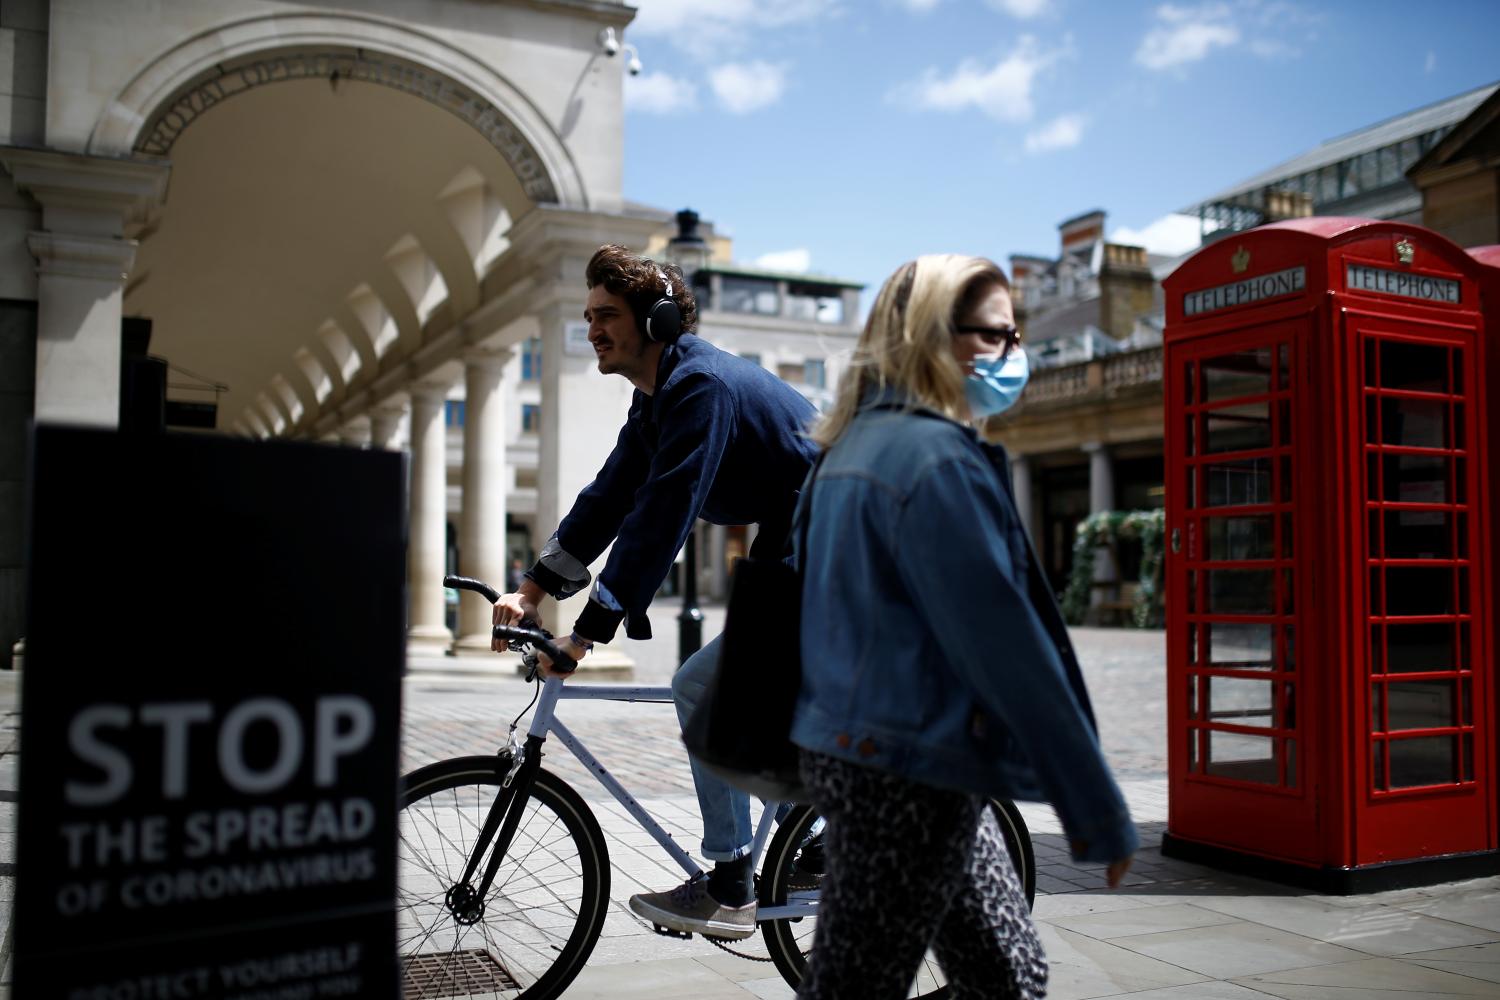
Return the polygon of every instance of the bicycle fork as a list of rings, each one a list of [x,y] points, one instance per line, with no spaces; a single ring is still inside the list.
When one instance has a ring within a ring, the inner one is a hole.
[[[531,788],[540,765],[542,738],[531,734],[522,746],[511,740],[511,766],[477,836],[461,880],[447,891],[444,902],[457,923],[469,927],[484,918],[484,902],[514,837],[529,800]],[[488,850],[488,859],[478,888],[473,885],[474,875]],[[488,847],[499,831],[492,851]]]

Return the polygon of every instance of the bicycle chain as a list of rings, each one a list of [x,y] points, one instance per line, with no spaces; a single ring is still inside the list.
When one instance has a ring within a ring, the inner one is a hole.
[[[728,945],[725,939],[707,935],[700,935],[706,940],[726,952],[737,957],[755,962],[770,963],[774,959],[768,955],[764,957],[735,950]]]

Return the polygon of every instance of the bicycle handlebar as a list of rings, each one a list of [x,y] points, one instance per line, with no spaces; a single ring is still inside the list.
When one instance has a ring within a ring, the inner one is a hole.
[[[497,603],[501,595],[491,586],[477,579],[459,576],[450,575],[443,578],[443,585],[448,588],[453,589],[469,590],[481,594],[492,604]]]
[[[516,626],[497,625],[492,628],[493,638],[503,639],[509,642],[529,644],[549,657],[554,663],[571,662],[553,643],[550,634],[540,630]]]
[[[527,618],[517,626],[493,626],[492,637],[516,644],[528,645],[545,654],[555,663],[563,662],[565,657],[552,641],[552,633],[533,627],[537,623]],[[478,579],[447,574],[443,579],[443,585],[448,588],[473,591],[485,597],[492,605],[498,602],[501,596],[493,587]],[[529,668],[528,681],[536,669],[536,659],[528,655],[522,655]]]

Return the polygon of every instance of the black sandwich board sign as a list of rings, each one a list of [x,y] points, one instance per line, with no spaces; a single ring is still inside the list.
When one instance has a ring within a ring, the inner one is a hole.
[[[14,981],[16,997],[109,1000],[136,998],[393,998],[398,995],[395,953],[395,841],[400,683],[404,652],[404,469],[401,455],[318,445],[250,442],[209,435],[141,434],[43,427],[33,437],[27,654],[23,677]]]

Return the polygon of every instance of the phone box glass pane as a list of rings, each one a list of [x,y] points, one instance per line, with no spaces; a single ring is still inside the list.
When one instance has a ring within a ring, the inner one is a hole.
[[[1211,731],[1209,737],[1208,757],[1205,769],[1207,774],[1244,781],[1273,785],[1278,783],[1273,746],[1274,742],[1271,738],[1241,734]]]
[[[1270,515],[1249,517],[1215,517],[1206,520],[1208,539],[1208,559],[1212,561],[1231,561],[1271,559],[1275,557],[1274,520]]]
[[[1457,739],[1449,736],[1388,740],[1389,773],[1390,785],[1392,789],[1451,783],[1458,781],[1459,770]]]
[[[1274,724],[1272,682],[1230,677],[1204,677],[1203,681],[1208,690],[1208,708],[1211,721],[1239,725],[1271,728]]]
[[[1273,669],[1274,626],[1267,624],[1255,624],[1214,622],[1207,625],[1209,632],[1209,662],[1214,665],[1239,669]]]
[[[1218,614],[1273,614],[1273,572],[1261,570],[1216,570],[1208,572],[1208,612]]]

